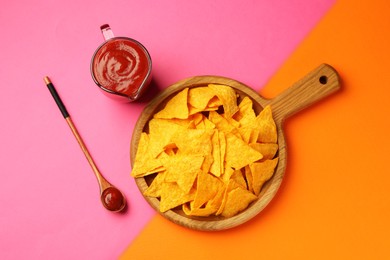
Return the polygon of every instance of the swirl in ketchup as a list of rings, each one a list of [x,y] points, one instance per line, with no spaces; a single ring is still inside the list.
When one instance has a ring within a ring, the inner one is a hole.
[[[130,97],[132,97],[137,94],[140,88],[145,84],[147,84],[151,69],[151,59],[146,49],[141,44],[134,40],[127,38],[117,37],[109,40],[100,47],[96,52],[93,59],[91,67],[95,82],[100,86],[108,90]]]

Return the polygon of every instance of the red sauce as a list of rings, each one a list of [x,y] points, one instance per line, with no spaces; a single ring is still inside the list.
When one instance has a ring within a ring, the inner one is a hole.
[[[114,187],[109,187],[103,191],[102,198],[105,207],[111,211],[117,211],[123,208],[123,204],[125,203],[124,198],[122,194],[119,190]]]
[[[129,96],[136,94],[141,86],[148,77],[150,73],[151,66],[149,54],[147,52],[139,43],[130,39],[117,37],[109,40],[99,48],[95,54],[92,64],[92,71],[97,84],[109,90]]]

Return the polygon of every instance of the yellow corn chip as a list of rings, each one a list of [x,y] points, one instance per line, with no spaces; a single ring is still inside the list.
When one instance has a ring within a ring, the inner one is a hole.
[[[186,128],[169,120],[163,119],[153,119],[149,121],[149,131],[150,143],[148,148],[151,158],[156,158],[160,153],[164,151],[164,148],[172,144],[171,139],[174,134],[181,129],[186,129]]]
[[[189,115],[195,115],[201,113],[199,112],[210,111],[214,111],[218,110],[218,107],[207,107],[204,109],[197,108],[190,106],[189,107]]]
[[[235,180],[230,179],[228,184],[226,185],[225,183],[224,187],[224,191],[223,194],[222,201],[219,208],[215,214],[216,215],[220,215],[223,211],[225,207],[227,200],[228,195],[230,191],[236,188],[240,187],[240,185],[234,181]]]
[[[178,118],[170,119],[153,119],[151,120],[157,121],[162,120],[160,121],[165,121],[169,123],[173,123],[181,126],[185,128],[195,128],[194,118],[190,116],[188,118],[184,119],[176,119]]]
[[[210,111],[214,109],[218,109],[219,107],[223,105],[220,99],[216,96],[212,98],[209,102],[207,106],[208,109],[212,109]]]
[[[208,105],[210,101],[216,94],[213,90],[207,87],[195,87],[197,88],[193,88],[189,89],[188,96],[188,104],[192,106],[193,108],[202,109],[198,111],[204,111]]]
[[[194,199],[195,195],[195,193],[194,192],[186,193],[179,187],[177,183],[173,182],[164,182],[162,186],[161,195],[160,206],[160,210],[161,212],[165,212],[176,207],[181,205]]]
[[[209,120],[221,131],[228,133],[238,134],[238,130],[237,129],[234,125],[230,124],[228,120],[219,114],[215,111],[210,111],[209,116]]]
[[[229,184],[230,181],[235,170],[232,168],[228,166],[226,166],[225,171],[221,177],[222,177],[221,179],[226,185]]]
[[[164,160],[163,165],[166,170],[165,177],[165,182],[176,182],[181,189],[187,194],[191,189],[198,174],[201,170],[202,165],[204,160],[204,156],[200,155],[190,155],[176,154],[178,155],[171,156],[166,160]]]
[[[178,153],[198,155],[204,155],[202,156],[211,155],[212,148],[211,138],[215,130],[209,129],[183,129],[180,131],[178,131],[172,136],[171,141],[173,143],[178,147]]]
[[[215,196],[206,203],[205,207],[198,208],[194,207],[195,205],[195,201],[191,201],[190,203],[183,204],[183,208],[182,208],[185,214],[195,216],[208,216],[217,212],[222,203],[222,201],[225,189],[225,185],[221,182],[217,182],[218,187],[216,187],[217,191]]]
[[[184,89],[169,100],[163,109],[154,115],[154,118],[158,118],[171,119],[175,118],[184,119],[188,118],[189,114],[188,104],[187,102],[188,92],[188,88]]]
[[[220,159],[221,165],[221,174],[223,174],[224,173],[225,165],[226,146],[226,137],[224,133],[223,132],[219,132],[219,139],[220,147],[221,161]]]
[[[161,171],[165,170],[164,169],[161,162],[158,158],[153,158],[153,157],[150,153],[149,146],[150,148],[150,141],[149,136],[145,133],[141,133],[141,134],[136,155],[135,160],[131,174],[134,177],[141,177],[155,173]]]
[[[161,172],[159,173],[158,173],[149,187],[145,190],[143,194],[146,196],[150,197],[154,197],[157,198],[161,196],[162,186],[163,182],[164,184],[165,172]]]
[[[219,138],[219,131],[217,130],[215,130],[211,140],[212,144],[212,151],[213,161],[210,167],[210,173],[218,177],[221,176],[222,171],[221,170],[221,164],[222,166],[221,159],[221,154]]]
[[[247,184],[245,180],[244,176],[241,171],[242,170],[235,170],[232,175],[231,178],[233,180],[239,185],[243,188],[246,189],[247,189]]]
[[[202,172],[198,174],[196,191],[196,195],[195,195],[193,208],[199,208],[201,207],[210,200],[215,197],[218,191],[218,186],[219,188],[222,184],[220,180],[212,175],[204,172]]]
[[[207,206],[203,208],[191,208],[191,206],[186,203],[187,204],[183,204],[182,208],[183,212],[187,215],[196,216],[200,216],[205,217],[215,213],[216,211],[217,210],[213,207],[209,207]]]
[[[222,114],[222,118],[223,116],[231,126],[232,125],[235,129],[236,128],[240,127],[240,123],[233,118],[229,117],[226,116],[226,114]]]
[[[266,106],[254,120],[246,122],[244,126],[243,124],[241,127],[246,128],[251,128],[259,131],[258,136],[256,141],[258,142],[265,143],[276,143],[277,141],[277,134],[276,125],[273,119],[272,114],[271,108],[268,104],[268,106]]]
[[[253,109],[253,104],[252,100],[248,97],[244,97],[238,106],[239,108],[238,112],[234,115],[234,119],[238,121],[239,122],[241,126],[245,127],[246,126],[256,118],[256,115]]]
[[[224,109],[224,113],[226,117],[226,118],[230,118],[238,111],[237,100],[237,96],[235,92],[231,87],[223,85],[209,84],[208,87],[212,89],[222,103]]]
[[[222,212],[221,215],[228,218],[233,216],[237,214],[243,210],[247,208],[250,203],[257,199],[257,197],[247,190],[242,188],[243,187],[239,187],[234,189],[229,192],[226,201],[226,203]]]
[[[213,162],[213,157],[210,153],[209,155],[206,155],[202,166],[202,171],[206,173],[208,173],[210,170],[211,166]]]
[[[227,164],[237,170],[242,168],[249,164],[259,160],[263,157],[260,153],[252,148],[246,143],[242,140],[238,138],[235,135],[227,133],[226,138],[226,155],[225,160]]]
[[[278,150],[278,144],[272,143],[250,143],[249,146],[261,153],[263,156],[262,160],[266,160],[273,159],[275,155]]]
[[[204,117],[202,119],[196,126],[197,129],[214,129],[216,128],[215,124],[211,122],[211,121],[207,119],[208,118],[202,115],[204,114],[200,114]]]
[[[206,208],[212,208],[216,210],[212,213],[216,213],[218,209],[219,209],[222,204],[222,202],[224,194],[226,187],[226,185],[221,182],[219,182],[218,190],[214,198],[208,201],[206,205]]]
[[[258,129],[252,129],[250,136],[249,143],[256,143],[258,139],[259,133],[260,135],[260,130]]]
[[[253,193],[254,193],[253,188],[253,179],[250,167],[249,166],[248,164],[247,166],[245,166],[244,170],[245,178],[247,183],[247,187],[248,191],[252,192]]]
[[[250,143],[252,139],[251,140],[252,134],[254,129],[250,128],[238,128],[238,133],[239,133],[241,138],[244,142],[248,144]],[[257,140],[257,135],[256,137],[256,142]]]
[[[260,113],[257,117],[256,119],[257,125],[257,129],[261,131],[260,132],[258,138],[258,142],[265,143],[276,143],[277,141],[277,134],[276,125],[273,119],[272,114],[271,108],[270,106],[266,106]]]
[[[264,183],[269,180],[272,176],[274,172],[276,166],[278,162],[278,158],[276,158],[272,160],[267,160],[263,162],[254,163],[250,164],[250,168],[252,176],[253,184],[252,182],[253,188],[253,193],[258,196]]]

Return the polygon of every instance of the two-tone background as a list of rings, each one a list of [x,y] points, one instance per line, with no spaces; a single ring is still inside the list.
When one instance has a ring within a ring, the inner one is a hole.
[[[262,1],[74,1],[16,0],[2,3],[0,10],[1,39],[0,48],[0,206],[0,259],[237,259],[266,257],[270,259],[389,259],[390,206],[389,178],[390,131],[388,98],[389,90],[390,4],[385,0],[365,1],[328,0]],[[227,231],[210,233],[189,230],[171,223],[155,213],[142,197],[130,175],[129,153],[131,136],[136,120],[147,103],[157,92],[184,78],[199,75],[221,75],[241,81],[268,97],[275,96],[322,62],[334,65],[342,80],[342,91],[289,119],[285,126],[288,149],[288,165],[284,181],[276,197],[262,213],[244,225]],[[154,86],[142,103],[118,103],[101,94],[95,86],[89,71],[90,60],[95,50],[103,41],[99,26],[108,22],[116,35],[132,37],[143,43],[152,56]],[[125,214],[114,214],[106,211],[100,203],[97,183],[89,166],[44,84],[43,79],[46,75],[50,76],[97,164],[105,176],[125,193],[130,207]]]

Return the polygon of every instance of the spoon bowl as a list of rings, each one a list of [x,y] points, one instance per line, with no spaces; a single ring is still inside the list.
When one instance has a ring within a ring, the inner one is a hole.
[[[107,210],[115,212],[119,212],[121,211],[125,208],[126,204],[125,198],[121,192],[116,188],[114,186],[110,186],[102,191],[101,194],[101,200],[103,205]]]

